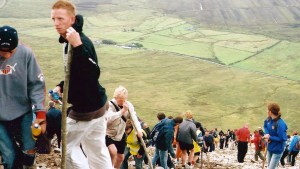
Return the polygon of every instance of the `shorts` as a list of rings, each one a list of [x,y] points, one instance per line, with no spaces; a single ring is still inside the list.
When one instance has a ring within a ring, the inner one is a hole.
[[[114,144],[117,149],[117,153],[120,154],[124,154],[125,149],[126,145],[126,135],[125,132],[121,140],[120,141],[116,141],[114,140],[110,137],[106,135],[106,145],[107,147],[112,144]]]
[[[191,150],[195,147],[194,146],[193,144],[190,144],[179,141],[180,149],[183,150]]]
[[[194,156],[198,155],[199,157],[200,153],[201,152],[197,152],[193,154],[195,155]]]

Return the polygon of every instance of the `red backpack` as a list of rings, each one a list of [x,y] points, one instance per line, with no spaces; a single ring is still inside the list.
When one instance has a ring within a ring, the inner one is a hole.
[[[260,150],[265,150],[265,141],[263,137],[259,137],[259,142],[258,146]]]
[[[295,145],[296,150],[298,150],[299,152],[300,148],[300,138],[298,136],[298,139]]]

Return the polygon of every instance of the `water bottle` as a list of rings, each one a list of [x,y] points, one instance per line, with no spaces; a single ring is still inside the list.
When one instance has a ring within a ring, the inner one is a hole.
[[[53,91],[54,90],[49,90],[49,93],[53,99],[58,101],[60,98],[59,94],[58,93]]]
[[[32,131],[32,136],[34,140],[38,140],[37,139],[41,133],[41,126],[37,123],[36,123],[31,127]]]
[[[61,99],[61,98],[58,93],[59,92],[54,92],[53,90],[49,90],[49,93],[53,99],[59,102],[59,104],[62,104]]]

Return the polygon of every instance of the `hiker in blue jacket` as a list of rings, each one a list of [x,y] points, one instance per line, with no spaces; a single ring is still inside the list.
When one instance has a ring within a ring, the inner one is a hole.
[[[157,114],[159,115],[157,116],[160,121],[154,128],[158,126],[159,125],[161,125],[159,133],[156,140],[155,141],[155,146],[156,148],[155,153],[152,160],[152,165],[155,166],[156,164],[157,159],[159,158],[160,160],[161,167],[165,168],[163,169],[168,169],[167,162],[168,156],[168,152],[170,149],[174,149],[172,148],[172,144],[174,136],[174,126],[178,125],[178,124],[182,123],[183,119],[183,118],[179,116],[173,119],[166,119],[168,118],[160,119],[159,116],[161,114]],[[175,158],[175,154],[174,151],[172,154],[173,154]]]
[[[298,136],[298,132],[295,132],[292,140],[289,147],[289,151],[288,149],[290,156],[291,154],[292,159],[291,164],[293,167],[295,164],[295,159],[299,152],[299,149],[296,148],[296,145],[299,141],[300,137]]]
[[[281,117],[280,106],[276,103],[270,103],[268,106],[268,110],[271,118],[269,119],[264,127],[265,127],[265,132],[268,133],[264,135],[265,140],[268,141],[268,150],[267,155],[268,165],[268,169],[274,169],[277,167],[282,155],[286,145],[287,135],[286,130],[287,132],[287,126],[285,122]]]

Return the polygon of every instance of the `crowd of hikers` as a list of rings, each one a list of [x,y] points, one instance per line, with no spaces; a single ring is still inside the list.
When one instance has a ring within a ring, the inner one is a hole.
[[[280,106],[276,103],[269,103],[267,117],[262,127],[255,130],[251,138],[248,123],[239,129],[223,131],[218,129],[210,130],[203,127],[201,123],[195,120],[191,111],[187,111],[182,115],[174,117],[168,117],[162,112],[157,113],[157,123],[151,130],[145,121],[141,120],[136,112],[132,103],[128,101],[128,91],[123,85],[116,88],[112,99],[108,100],[105,88],[99,83],[100,71],[97,55],[92,41],[83,32],[83,16],[76,14],[76,6],[69,0],[56,0],[51,9],[51,17],[54,27],[59,35],[59,43],[63,44],[62,53],[65,71],[67,80],[59,82],[51,92],[57,93],[62,98],[66,98],[70,106],[67,111],[66,128],[66,169],[99,169],[128,168],[128,159],[132,156],[135,162],[135,168],[141,169],[145,163],[151,168],[160,165],[163,169],[172,168],[179,165],[183,168],[191,168],[201,161],[199,157],[201,152],[208,153],[217,149],[232,148],[237,147],[237,162],[243,163],[250,143],[255,144],[255,161],[259,158],[267,163],[269,169],[277,168],[279,162],[284,166],[287,160],[293,167],[300,147],[299,137],[296,131],[290,136],[287,135],[287,125],[281,117]],[[46,98],[45,89],[45,80],[31,48],[19,42],[17,30],[10,26],[0,26],[0,146],[1,162],[5,169],[35,168],[35,161],[36,153],[47,153],[51,152],[50,141],[56,135],[58,147],[55,152],[61,152],[61,135],[62,113],[54,104],[61,103],[53,95],[49,95],[50,101],[47,108],[44,104]],[[147,151],[148,146],[155,148],[154,156],[150,158]]]
[[[150,162],[153,167],[160,166],[165,169],[178,167],[187,168],[195,168],[201,164],[200,153],[209,153],[213,151],[226,149],[237,150],[237,162],[243,163],[249,147],[253,144],[255,151],[252,162],[256,162],[260,159],[263,162],[268,159],[268,168],[276,168],[279,164],[283,167],[288,163],[294,167],[296,157],[299,152],[300,145],[298,133],[295,131],[290,135],[286,135],[287,140],[283,141],[284,148],[279,158],[272,161],[271,156],[267,154],[267,147],[270,155],[272,151],[278,151],[277,148],[272,147],[271,141],[266,139],[266,131],[271,130],[267,128],[267,122],[264,130],[262,127],[254,128],[251,134],[249,125],[245,124],[239,129],[228,129],[225,131],[216,128],[212,130],[206,128],[199,122],[194,119],[192,111],[188,111],[174,118],[171,116],[166,117],[165,113],[161,112],[157,113],[157,123],[151,130],[146,122],[139,118],[135,112],[131,103],[132,110],[134,113],[134,118],[132,119],[129,114],[121,116],[115,116],[115,114],[107,114],[106,117],[108,121],[107,125],[106,142],[110,155],[112,165],[116,168],[127,169],[130,156],[135,161],[134,166],[138,169],[142,169],[145,165],[149,166],[149,160],[146,154],[149,149],[155,149],[154,154]],[[49,108],[47,114],[47,136],[50,141],[55,133],[57,137],[58,150],[60,147],[61,138],[60,133],[61,111],[55,107],[55,102],[51,101],[48,103]],[[111,107],[115,113],[119,112],[121,106],[126,99],[127,101],[128,92],[125,87],[119,86],[114,93],[114,98],[110,101]],[[269,104],[270,109],[279,105],[275,103]],[[46,148],[39,146],[38,150],[43,153]],[[281,135],[275,135],[273,139],[278,140]],[[135,127],[132,123],[139,124]],[[144,141],[145,145],[142,144],[141,139]],[[274,130],[279,127],[274,126]],[[80,150],[84,153],[84,148]],[[119,140],[116,139],[118,134]]]

